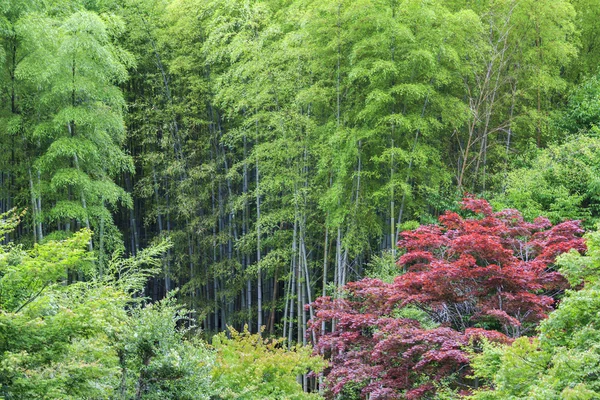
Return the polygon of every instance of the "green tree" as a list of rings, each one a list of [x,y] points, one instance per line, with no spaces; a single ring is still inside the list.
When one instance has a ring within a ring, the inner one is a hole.
[[[560,132],[567,132],[573,134],[578,133],[595,135],[600,125],[600,104],[598,98],[600,91],[600,86],[599,75],[595,74],[587,78],[574,88],[569,95],[568,100],[564,107],[557,111],[554,120],[555,128]]]
[[[121,329],[122,322],[126,315],[124,308],[130,297],[117,288],[90,282],[64,285],[69,270],[76,270],[86,276],[93,275],[93,264],[85,248],[91,236],[90,231],[81,231],[64,241],[51,241],[27,251],[18,245],[2,246],[0,289],[3,295],[0,302],[1,350],[1,384],[0,393],[6,398],[80,398],[90,396],[109,396],[112,392],[112,384],[118,373],[118,359],[111,345],[110,332]]]
[[[134,309],[126,324],[126,328],[120,338],[118,350],[122,371],[122,376],[119,390],[120,398],[151,399],[212,399],[216,391],[212,381],[211,374],[214,367],[214,355],[202,341],[197,338],[189,340],[184,337],[193,327],[186,329],[182,327],[185,323],[194,323],[188,316],[189,312],[176,305],[176,298],[171,296],[158,303]]]
[[[93,13],[80,11],[59,22],[47,21],[48,28],[55,29],[55,47],[44,48],[44,58],[50,60],[49,76],[45,78],[47,82],[40,96],[38,112],[48,116],[35,126],[33,133],[40,141],[43,153],[36,162],[43,175],[48,181],[46,194],[52,207],[45,212],[47,221],[56,223],[68,231],[73,220],[89,228],[94,227],[98,235],[97,244],[103,262],[107,237],[114,241],[109,248],[114,249],[119,239],[112,223],[112,217],[107,207],[121,203],[131,207],[131,199],[125,191],[113,182],[113,178],[121,172],[131,170],[133,161],[120,149],[125,137],[123,118],[124,101],[120,89],[115,85],[127,78],[126,66],[131,57],[112,44],[112,38],[119,33],[120,21],[110,16],[101,17]],[[38,85],[45,83],[35,79]]]
[[[96,236],[94,240],[101,264],[106,264],[107,255],[120,245],[120,236],[113,222],[111,211],[119,204],[131,206],[131,197],[113,181],[117,175],[132,168],[132,160],[121,149],[125,134],[123,119],[124,99],[117,85],[127,78],[126,68],[131,66],[131,56],[113,44],[123,29],[122,20],[113,14],[99,14],[87,10],[78,2],[57,2],[42,3],[32,2],[10,2],[4,10],[2,41],[5,55],[2,77],[3,97],[8,100],[2,112],[3,137],[16,148],[3,161],[3,173],[10,177],[6,195],[6,205],[30,206],[31,225],[35,243],[54,231],[75,231],[80,227],[95,228]],[[105,12],[109,4],[89,6]]]
[[[509,207],[521,210],[526,219],[532,220],[541,215],[549,218],[555,223],[570,219],[582,219],[586,227],[593,228],[596,224],[600,215],[598,171],[600,167],[600,160],[598,156],[598,147],[600,142],[597,138],[584,135],[575,135],[563,144],[551,146],[545,150],[528,152],[524,161],[525,165],[510,172],[502,178],[505,186],[505,191],[495,197],[495,205],[499,207]]]
[[[224,389],[219,398],[228,399],[311,399],[320,398],[315,394],[304,393],[301,386],[297,381],[297,377],[310,371],[318,373],[326,366],[326,362],[320,357],[311,355],[313,349],[297,345],[288,349],[281,340],[264,339],[258,334],[251,334],[246,328],[242,333],[230,328],[231,339],[224,332],[213,338],[213,345],[217,352],[217,365],[213,373],[217,384]]]
[[[597,74],[600,62],[599,55],[599,45],[597,39],[599,33],[597,24],[595,23],[600,15],[600,5],[597,0],[571,0],[571,3],[576,12],[575,25],[579,39],[579,55],[570,66],[567,73],[568,78],[575,83],[580,83],[587,77]]]
[[[174,305],[173,297],[153,306],[143,306],[140,296],[149,277],[158,272],[160,257],[170,244],[164,242],[140,252],[136,258],[124,259],[115,255],[101,275],[93,255],[86,248],[92,233],[84,229],[61,241],[51,240],[27,250],[21,245],[9,244],[0,247],[0,396],[9,399],[40,399],[122,398],[149,399],[157,398],[200,399],[210,398],[214,391],[211,381],[211,372],[214,356],[200,341],[184,339],[185,331],[178,322],[184,318],[185,311]],[[16,218],[2,214],[3,231],[16,225]],[[77,271],[84,280],[67,285],[68,271]]]

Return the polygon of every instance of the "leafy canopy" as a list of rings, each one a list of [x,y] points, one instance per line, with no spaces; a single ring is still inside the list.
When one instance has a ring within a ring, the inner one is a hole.
[[[347,284],[343,298],[322,297],[315,301],[316,317],[310,327],[319,337],[316,350],[330,358],[332,368],[326,381],[331,395],[358,393],[371,399],[418,398],[434,392],[441,384],[453,389],[469,387],[468,368],[469,358],[464,346],[482,339],[505,343],[530,331],[552,310],[553,296],[568,287],[568,282],[553,267],[557,256],[569,251],[582,252],[586,249],[581,236],[583,232],[578,221],[570,221],[554,226],[545,218],[537,218],[534,223],[525,222],[517,210],[506,210],[494,213],[487,201],[467,196],[462,203],[462,209],[471,217],[463,217],[454,212],[447,212],[439,218],[440,225],[422,226],[412,231],[404,231],[398,245],[405,250],[397,265],[405,272],[390,283],[370,278]],[[333,330],[322,331],[322,323],[332,324]]]
[[[297,376],[311,372],[319,373],[326,365],[323,359],[311,355],[312,349],[307,346],[296,345],[288,349],[282,340],[263,339],[260,334],[252,334],[246,329],[242,332],[237,332],[234,328],[229,328],[230,338],[223,332],[213,338],[213,345],[217,352],[217,365],[213,372],[217,385],[224,389],[220,398],[227,399],[298,399],[314,399],[319,397],[314,394],[304,393],[302,387],[297,381]]]

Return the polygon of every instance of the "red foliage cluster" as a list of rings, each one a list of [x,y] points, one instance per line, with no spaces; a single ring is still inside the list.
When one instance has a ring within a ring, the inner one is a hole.
[[[484,200],[468,197],[462,203],[462,209],[473,214],[471,218],[464,218],[453,212],[447,212],[439,218],[440,225],[424,226],[402,233],[398,246],[406,251],[397,264],[405,273],[397,277],[393,283],[385,283],[377,279],[367,279],[347,284],[343,298],[322,297],[315,301],[316,317],[311,323],[311,328],[318,336],[317,351],[331,358],[331,368],[327,380],[332,395],[340,394],[351,381],[362,388],[362,395],[371,399],[420,398],[435,390],[435,383],[451,377],[467,386],[468,359],[464,349],[466,345],[485,337],[490,340],[508,342],[530,330],[553,308],[554,297],[568,286],[567,281],[551,267],[557,256],[572,249],[583,252],[585,248],[579,221],[568,221],[552,227],[546,218],[538,218],[533,223],[525,222],[517,210],[509,210],[493,213],[489,203]],[[439,326],[433,329],[426,329],[416,320],[396,317],[398,309],[411,305],[423,311]],[[321,333],[322,321],[333,328]]]

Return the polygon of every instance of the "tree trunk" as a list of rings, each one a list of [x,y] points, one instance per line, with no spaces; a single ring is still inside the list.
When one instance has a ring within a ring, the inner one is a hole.
[[[260,241],[261,237],[260,226],[260,192],[259,185],[260,181],[259,174],[259,169],[258,148],[256,148],[256,162],[255,166],[256,186],[256,208],[257,206],[256,214],[257,218],[256,225],[256,231],[257,239],[256,252],[258,269],[257,292],[257,321],[258,333],[261,334],[262,322],[262,273],[260,265],[261,259],[261,246]],[[258,136],[256,145],[258,147]],[[258,119],[257,121],[257,131],[258,129]]]

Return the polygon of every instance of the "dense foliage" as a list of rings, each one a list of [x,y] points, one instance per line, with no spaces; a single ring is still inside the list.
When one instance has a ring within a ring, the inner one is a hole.
[[[296,375],[321,370],[325,365],[322,359],[311,356],[311,348],[299,346],[289,350],[278,342],[266,343],[258,335],[240,334],[232,330],[230,340],[223,334],[213,340],[213,348],[204,342],[194,333],[193,316],[175,302],[173,295],[154,304],[145,304],[145,298],[140,296],[147,279],[158,271],[161,257],[170,244],[165,241],[140,252],[135,258],[124,259],[116,255],[101,274],[97,261],[87,249],[91,234],[83,229],[64,241],[48,241],[29,250],[14,244],[0,246],[0,387],[0,399],[194,399],[263,398],[273,395],[288,398],[310,398],[296,382]],[[18,215],[5,215],[0,229],[6,233],[18,223]],[[67,284],[68,273],[78,273],[80,281]],[[255,363],[258,357],[262,365]]]
[[[185,314],[170,297],[154,305],[143,306],[138,297],[147,279],[160,263],[160,256],[169,244],[165,243],[149,248],[132,259],[113,258],[106,271],[99,273],[92,254],[85,250],[91,237],[89,230],[84,230],[63,241],[49,241],[26,251],[19,245],[5,245],[0,248],[0,321],[2,340],[0,350],[0,396],[7,399],[34,399],[129,398],[142,399],[161,398],[196,399],[198,391],[207,393],[203,398],[209,398],[213,387],[209,372],[215,357],[205,348],[185,339],[177,323]],[[82,281],[67,284],[68,273],[76,273]]]
[[[528,221],[544,214],[554,223],[583,218],[585,227],[592,227],[598,213],[595,174],[598,164],[592,148],[598,120],[594,12],[597,0],[496,1],[483,4],[450,0],[272,1],[177,0],[37,1],[4,1],[0,9],[1,75],[0,135],[6,148],[0,159],[0,212],[15,207],[30,209],[13,238],[27,245],[49,237],[65,238],[83,226],[94,231],[89,245],[104,266],[114,251],[124,246],[127,254],[136,255],[157,237],[171,235],[174,246],[163,259],[162,274],[152,279],[146,290],[155,301],[179,286],[179,298],[200,317],[205,332],[217,332],[230,325],[258,332],[258,324],[291,340],[304,343],[306,322],[313,315],[304,306],[330,289],[364,277],[366,265],[383,250],[396,255],[395,242],[404,224],[432,223],[447,209],[453,209],[465,191],[486,194],[496,206],[522,209]]]
[[[466,219],[451,211],[439,217],[440,225],[421,226],[417,230],[402,232],[399,247],[405,251],[397,263],[405,272],[390,283],[375,279],[366,279],[348,284],[345,294],[340,298],[322,297],[315,304],[316,316],[310,325],[319,335],[317,350],[331,357],[332,367],[327,379],[333,394],[344,393],[349,384],[353,391],[359,389],[371,399],[420,398],[436,389],[440,383],[468,389],[469,358],[465,347],[483,338],[496,342],[506,343],[529,332],[552,310],[555,296],[568,287],[568,283],[553,267],[556,257],[571,250],[583,252],[585,248],[581,235],[583,231],[577,222],[571,221],[552,226],[547,219],[539,218],[532,223],[525,222],[517,211],[508,209],[494,214],[488,202],[467,197],[461,207],[475,215]],[[331,329],[322,330],[331,322]]]
[[[214,337],[212,344],[218,355],[214,372],[216,384],[223,389],[220,398],[227,399],[284,399],[297,400],[319,398],[314,394],[303,393],[302,385],[298,383],[297,377],[311,371],[321,371],[326,364],[322,358],[312,357],[310,348],[297,345],[292,348],[287,348],[281,340],[264,339],[258,334],[250,334],[247,329],[241,333],[233,329],[228,332],[230,339],[224,332]]]
[[[325,388],[341,397],[454,396],[479,384],[500,388],[491,370],[470,378],[467,365],[480,349],[504,356],[481,358],[497,364],[511,352],[488,342],[515,340],[515,348],[527,353],[546,338],[528,340],[561,297],[576,298],[553,265],[556,256],[573,248],[582,253],[581,229],[594,229],[600,220],[600,93],[599,0],[251,0],[0,0],[0,211],[3,215],[0,308],[1,396],[8,398],[80,397],[171,398],[267,396],[312,397]],[[322,373],[304,374],[323,365],[294,345],[312,344],[334,363]],[[387,341],[408,360],[369,355]],[[245,369],[250,359],[238,354],[252,342],[256,369]],[[274,357],[286,359],[276,374],[261,363]],[[216,334],[217,345],[235,349],[226,357],[207,345]],[[346,326],[338,314],[344,310],[362,321]],[[353,359],[352,374],[344,378],[340,365]],[[330,348],[356,338],[349,352]],[[459,210],[464,193],[474,193],[464,211]],[[429,357],[447,347],[444,362]],[[345,330],[358,336],[335,336]]]

